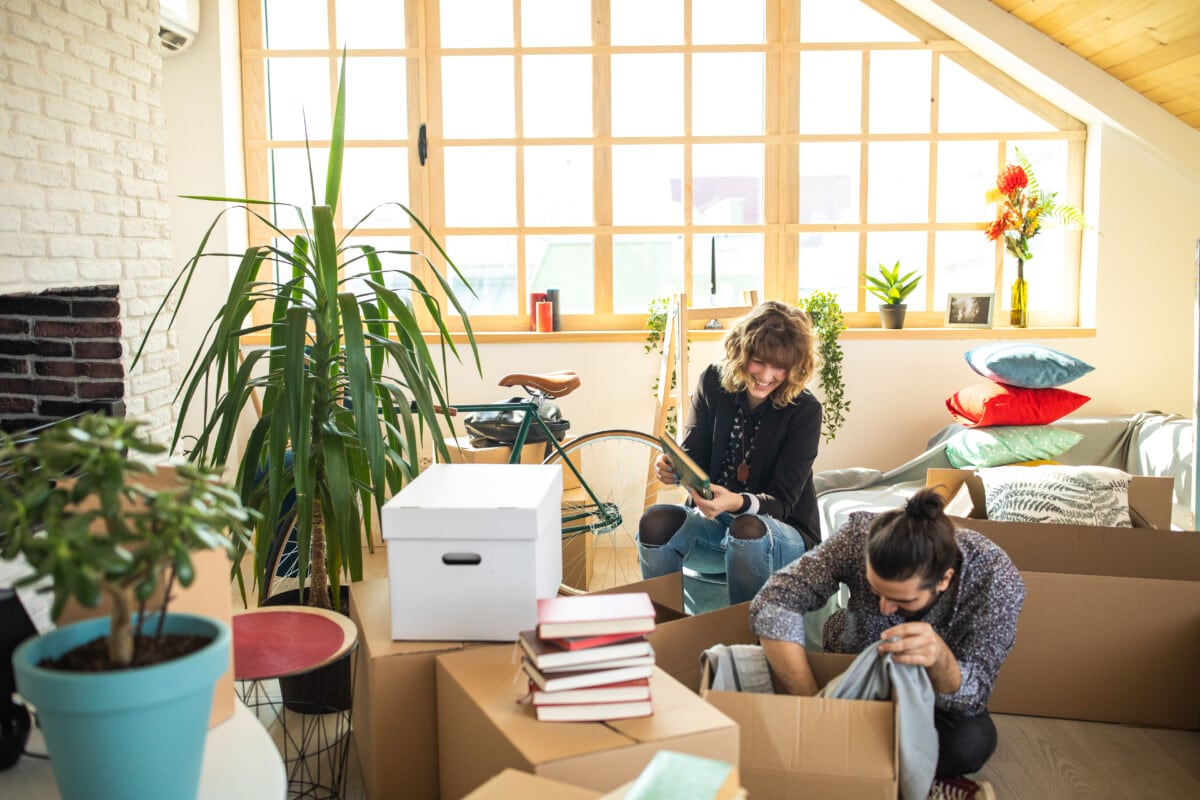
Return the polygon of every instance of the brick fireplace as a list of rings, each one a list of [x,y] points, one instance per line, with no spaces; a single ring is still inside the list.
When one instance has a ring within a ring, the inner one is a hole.
[[[121,310],[117,285],[53,289],[37,293],[0,295],[0,429],[10,432],[27,429],[93,410],[119,415],[124,415],[125,375],[122,363]]]

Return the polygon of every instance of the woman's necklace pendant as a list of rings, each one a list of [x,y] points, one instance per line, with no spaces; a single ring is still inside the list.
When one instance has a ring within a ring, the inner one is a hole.
[[[736,475],[738,481],[744,484],[748,481],[750,470],[748,463],[744,460],[737,466]]]

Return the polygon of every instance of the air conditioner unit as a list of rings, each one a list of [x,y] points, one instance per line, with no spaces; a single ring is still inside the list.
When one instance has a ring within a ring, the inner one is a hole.
[[[161,0],[159,19],[159,32],[160,48],[163,55],[168,56],[182,52],[190,46],[198,33],[200,16],[199,0]]]

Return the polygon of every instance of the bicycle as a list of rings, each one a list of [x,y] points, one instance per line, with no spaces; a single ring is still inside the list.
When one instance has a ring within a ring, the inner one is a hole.
[[[520,422],[512,443],[509,464],[520,463],[522,451],[535,424],[546,441],[547,454],[541,463],[563,467],[562,527],[563,559],[562,594],[577,594],[617,587],[641,580],[636,547],[637,524],[643,511],[653,503],[682,503],[683,489],[657,481],[652,463],[663,448],[655,436],[631,429],[604,429],[586,433],[563,444],[554,436],[548,424],[538,413],[539,401],[562,399],[581,385],[575,372],[564,371],[544,374],[514,373],[502,376],[499,386],[522,389],[531,399],[527,402],[452,404],[445,409],[449,415],[495,411],[520,412]],[[264,586],[268,595],[296,585],[297,567],[293,537],[277,536],[268,552]]]

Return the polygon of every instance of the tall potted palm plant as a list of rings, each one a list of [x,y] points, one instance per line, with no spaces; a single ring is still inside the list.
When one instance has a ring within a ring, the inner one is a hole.
[[[416,273],[397,269],[411,284],[411,298],[387,288],[379,254],[423,255],[338,241],[334,226],[344,148],[345,114],[345,61],[344,54],[330,141],[325,198],[308,208],[270,201],[208,197],[194,198],[233,204],[219,213],[162,302],[184,297],[202,261],[214,257],[224,262],[228,255],[207,251],[208,238],[224,213],[242,207],[271,229],[280,245],[259,243],[242,254],[228,293],[179,389],[181,412],[173,443],[178,445],[186,412],[211,390],[214,400],[189,454],[193,461],[224,467],[233,452],[237,425],[255,393],[261,393],[261,415],[237,457],[237,479],[242,501],[261,514],[254,532],[255,576],[263,576],[272,540],[294,526],[301,598],[328,609],[344,574],[362,579],[362,540],[372,543],[370,505],[378,508],[418,471],[422,430],[429,429],[435,449],[446,459],[440,421],[450,425],[443,388],[448,354],[460,356],[446,327],[440,302]],[[467,315],[445,276],[426,256],[430,272],[462,319],[476,369],[480,369],[477,347]],[[295,212],[301,234],[289,235],[257,207],[281,206]],[[426,342],[410,299],[422,302],[434,326],[439,359]],[[406,207],[397,203],[457,275],[458,270],[425,224]],[[357,295],[348,288],[350,265],[361,265],[366,292]],[[269,321],[259,324],[245,322],[261,303],[270,307]],[[371,211],[350,229],[347,238],[372,215]],[[281,511],[292,491],[296,500]]]

